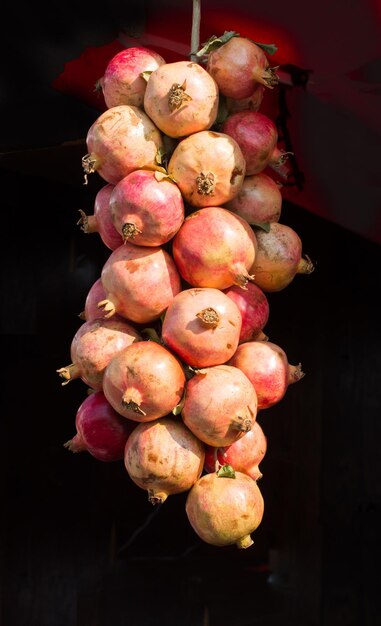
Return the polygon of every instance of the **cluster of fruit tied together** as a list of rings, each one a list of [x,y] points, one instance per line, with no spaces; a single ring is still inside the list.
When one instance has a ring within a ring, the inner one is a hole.
[[[293,229],[280,222],[282,198],[279,184],[266,172],[284,163],[274,122],[259,111],[265,91],[277,85],[277,75],[261,45],[230,31],[220,38],[214,37],[198,52],[197,62],[183,60],[168,63],[156,52],[141,46],[124,49],[111,59],[99,84],[107,108],[90,127],[87,136],[88,153],[81,159],[86,178],[95,171],[106,183],[96,195],[93,216],[82,213],[79,223],[85,233],[97,232],[110,252],[99,277],[87,293],[81,324],[71,342],[71,364],[58,370],[64,384],[78,377],[88,386],[88,394],[76,413],[76,435],[64,445],[74,452],[85,450],[101,461],[123,460],[131,481],[147,492],[150,503],[163,503],[169,495],[188,492],[185,510],[191,526],[203,541],[216,546],[236,544],[240,549],[253,545],[251,534],[263,520],[264,503],[257,481],[262,475],[258,467],[266,452],[267,441],[256,415],[282,399],[289,385],[304,377],[301,365],[291,365],[283,348],[271,342],[264,331],[270,313],[266,292],[283,290],[298,273],[310,273],[314,266],[302,253],[301,239]]]

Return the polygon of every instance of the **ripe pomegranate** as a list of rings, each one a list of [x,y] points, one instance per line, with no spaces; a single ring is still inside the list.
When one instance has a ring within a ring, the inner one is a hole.
[[[84,211],[80,210],[81,217],[78,223],[85,234],[98,232],[103,242],[109,249],[113,250],[120,246],[123,242],[122,236],[116,229],[113,222],[111,213],[110,202],[111,194],[115,186],[111,184],[107,184],[99,190],[95,198],[94,211],[93,215],[86,215]]]
[[[120,51],[111,58],[107,65],[103,76],[99,81],[99,86],[101,87],[106,105],[109,108],[121,105],[131,105],[139,107],[143,107],[144,95],[148,81],[143,76],[145,72],[152,72],[165,63],[164,58],[153,50],[141,46],[139,47],[131,47]]]
[[[154,505],[164,503],[169,495],[181,493],[189,490],[200,476],[203,468],[205,453],[203,443],[197,439],[185,425],[179,420],[166,416],[151,422],[138,424],[131,434],[126,444],[124,457],[126,470],[133,482],[148,492],[148,501]]]
[[[229,360],[234,353],[238,345],[242,320],[237,305],[225,294],[219,290],[211,288],[191,288],[183,290],[175,296],[165,312],[162,327],[162,339],[165,345],[179,356],[182,361],[193,367],[205,367],[222,364]]]
[[[289,385],[301,380],[305,376],[300,363],[296,365],[289,364],[287,355],[281,347],[273,342],[251,341],[239,345],[229,364],[242,370],[253,385],[256,391],[258,400],[258,410],[269,408],[280,401],[284,396]]]
[[[258,245],[255,260],[250,270],[254,275],[254,281],[264,292],[276,292],[281,290],[288,286],[292,281],[296,274],[310,274],[314,269],[314,265],[308,256],[302,257],[302,243],[298,234],[290,227],[282,223],[274,222],[269,224],[269,230],[267,231],[255,227],[255,231]]]
[[[225,102],[227,111],[231,113],[248,109],[252,111],[257,111],[260,109],[264,96],[265,88],[261,83],[256,83],[254,90],[250,96],[245,98],[226,98]]]
[[[186,500],[186,513],[191,526],[199,537],[207,543],[216,546],[236,545],[240,549],[248,548],[254,543],[250,534],[257,529],[263,519],[264,509],[264,501],[256,481],[246,474],[236,471],[224,471],[222,467],[219,473],[211,473],[203,475],[193,486],[190,490]]]
[[[138,107],[127,105],[120,105],[106,110],[94,121],[88,131],[86,139],[88,153],[82,159],[82,164],[85,174],[85,182],[87,182],[87,175],[96,172],[107,182],[115,185],[125,176],[136,169],[147,168],[156,170],[161,168],[157,160],[159,152],[163,147],[162,135],[149,117]]]
[[[146,323],[158,319],[166,309],[175,295],[181,291],[181,280],[175,264],[170,254],[160,247],[136,246],[127,242],[112,252],[102,268],[101,277],[103,286],[107,294],[106,298],[98,302],[98,307],[102,309],[106,317],[110,317],[116,313],[127,319],[137,323]]]
[[[111,196],[110,206],[113,224],[123,241],[129,241],[134,244],[145,246],[160,246],[172,239],[184,221],[184,202],[179,188],[168,178],[156,179],[155,172],[147,170],[136,170],[125,177],[116,185]]]
[[[240,147],[246,163],[246,176],[256,174],[265,169],[271,159],[273,152],[278,140],[278,132],[275,123],[267,116],[262,113],[248,110],[231,113],[225,120],[222,125],[222,131],[234,139]]]
[[[251,429],[256,418],[257,412],[257,399],[255,390],[252,384],[246,376],[240,369],[226,365],[219,365],[198,370],[196,374],[187,382],[181,414],[184,422],[193,433],[203,442],[216,447],[229,445],[241,437]]]
[[[254,480],[258,480],[263,476],[259,468],[259,464],[263,459],[267,450],[267,440],[263,430],[257,421],[255,421],[250,431],[230,445],[222,447],[215,447],[207,445],[205,449],[205,458],[204,469],[207,473],[214,472],[218,472],[220,468],[227,464],[233,467],[235,471],[239,471],[248,475]]]
[[[173,239],[172,246],[173,257],[179,272],[185,281],[195,287],[208,287],[220,289],[225,289],[235,284],[245,288],[248,281],[254,279],[248,271],[254,263],[256,251],[256,238],[252,228],[245,220],[227,209],[215,206],[201,209],[190,214],[184,221],[181,227]]]
[[[241,188],[246,171],[246,163],[240,147],[233,137],[228,134],[205,130],[193,134],[180,141],[174,150],[169,160],[168,167],[168,174],[176,181],[185,200],[193,207],[220,206],[235,197]]]
[[[131,432],[136,427],[136,422],[125,419],[114,410],[105,397],[102,390],[89,394],[77,410],[75,422],[76,434],[64,444],[64,447],[75,453],[83,451],[87,451],[98,460],[107,462],[123,460],[125,445]]]
[[[280,185],[272,178],[264,172],[260,172],[257,174],[246,176],[241,189],[235,198],[228,202],[223,206],[245,219],[250,225],[257,225],[272,222],[278,222],[281,216],[282,204],[282,195],[280,189]]]
[[[103,317],[102,312],[98,306],[98,302],[106,298],[106,293],[103,287],[102,282],[100,276],[91,286],[86,296],[85,303],[83,311],[79,315],[80,319],[84,321],[88,321]]]
[[[216,82],[212,77],[201,65],[188,61],[177,61],[164,64],[151,73],[147,85],[144,98],[144,109],[147,114],[161,131],[170,137],[185,137],[197,132],[209,129],[214,123],[217,117],[219,97],[219,92]]]
[[[270,159],[268,163],[268,166],[272,172],[279,176],[283,180],[287,180],[287,179],[291,172],[291,168],[289,162],[289,156],[293,154],[292,152],[288,152],[280,148],[279,145],[276,145],[273,151]]]
[[[105,369],[110,360],[115,354],[136,341],[141,340],[141,336],[135,328],[125,320],[116,317],[115,319],[94,319],[83,323],[76,332],[72,340],[70,350],[72,363],[65,367],[58,369],[57,373],[64,379],[63,386],[75,379],[80,378],[90,387],[95,390],[102,390],[102,382]]]
[[[276,72],[276,68],[270,68],[268,59],[263,49],[255,43],[246,38],[234,35],[229,41],[210,51],[208,55],[206,69],[217,82],[220,92],[230,98],[240,99],[250,97],[258,83],[271,89],[280,82]]]
[[[248,283],[245,290],[238,286],[234,285],[223,292],[234,301],[240,311],[242,320],[242,325],[240,334],[239,343],[255,339],[267,340],[267,336],[262,332],[267,323],[269,316],[269,302],[264,292],[255,283]]]
[[[154,341],[138,341],[119,352],[110,360],[105,370],[103,380],[103,390],[107,399],[116,411],[125,417],[132,420],[142,422],[152,421],[169,413],[178,405],[182,397],[185,385],[185,375],[182,367],[176,357],[164,347]]]

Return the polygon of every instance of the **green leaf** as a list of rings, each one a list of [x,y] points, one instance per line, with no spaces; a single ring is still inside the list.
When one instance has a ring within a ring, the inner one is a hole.
[[[278,49],[276,45],[274,44],[267,44],[259,42],[257,42],[253,40],[250,41],[252,41],[258,46],[264,50],[268,55],[273,55]]]
[[[155,342],[161,344],[162,342],[157,332],[154,328],[146,328],[141,330],[142,335],[147,337],[147,339]]]
[[[185,401],[185,393],[183,397],[181,400],[172,410],[173,415],[177,416],[177,415],[181,414]]]
[[[195,56],[199,58],[209,54],[213,50],[217,49],[230,40],[231,38],[235,36],[239,37],[240,35],[234,31],[225,31],[224,34],[219,37],[212,35],[207,42],[203,43],[201,49],[195,53]]]
[[[230,465],[229,464],[225,464],[218,470],[217,475],[219,477],[236,478],[235,472],[234,468]]]
[[[258,228],[268,233],[270,230],[271,226],[269,222],[263,222],[261,223],[252,223],[252,225],[254,228]]]
[[[140,74],[140,75],[147,83],[149,79],[151,74],[152,74],[152,71],[147,70],[141,73]]]
[[[226,97],[222,94],[220,92],[219,99],[218,110],[217,117],[215,123],[217,124],[221,124],[225,121],[229,114],[229,112],[226,103]]]

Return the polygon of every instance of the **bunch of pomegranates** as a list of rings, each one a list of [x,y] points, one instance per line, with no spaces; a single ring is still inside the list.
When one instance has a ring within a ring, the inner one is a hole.
[[[303,378],[301,364],[290,365],[285,350],[268,339],[265,331],[270,311],[266,293],[285,289],[298,273],[309,273],[314,269],[309,257],[303,257],[301,239],[290,226],[280,223],[282,192],[270,170],[280,153],[276,124],[259,110],[267,89],[275,88],[279,80],[263,46],[235,33],[226,33],[201,49],[197,61],[166,62],[156,51],[142,47],[129,47],[111,58],[100,83],[107,109],[90,126],[86,139],[88,151],[81,161],[86,182],[95,171],[105,184],[95,197],[93,216],[82,213],[79,223],[85,233],[98,233],[109,254],[99,277],[89,290],[80,316],[81,324],[71,342],[71,363],[57,370],[65,385],[76,378],[84,385],[84,399],[76,414],[73,437],[63,445],[73,452],[86,451],[101,462],[122,461],[131,480],[146,493],[153,504],[163,503],[172,494],[187,492],[185,513],[196,534],[205,542],[217,546],[234,544],[243,549],[253,544],[251,536],[263,519],[264,501],[257,482],[262,476],[259,466],[266,452],[267,440],[257,415],[282,400],[289,385]]]

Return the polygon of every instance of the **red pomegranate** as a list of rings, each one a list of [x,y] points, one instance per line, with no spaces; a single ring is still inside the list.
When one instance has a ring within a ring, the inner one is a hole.
[[[70,348],[72,363],[65,367],[58,369],[57,373],[64,379],[63,386],[75,379],[80,378],[90,387],[95,390],[102,390],[102,384],[105,369],[111,359],[115,354],[136,341],[141,340],[141,336],[135,328],[125,320],[118,318],[110,319],[94,319],[83,323],[76,332],[72,340]]]
[[[125,447],[128,438],[137,423],[126,419],[114,410],[106,399],[102,391],[90,393],[77,410],[75,423],[76,433],[70,440],[65,443],[64,447],[75,453],[83,451],[87,451],[98,460],[106,462],[123,460]]]
[[[257,413],[257,399],[255,390],[252,384],[243,372],[237,368],[225,364],[198,370],[194,376],[187,382],[181,414],[184,422],[193,433],[203,442],[216,447],[229,445],[241,437],[251,429],[255,421]]]
[[[102,90],[106,106],[109,108],[121,105],[131,105],[139,107],[143,107],[144,95],[148,82],[143,74],[152,72],[165,63],[164,58],[155,51],[142,46],[135,46],[120,51],[111,58],[106,67],[103,77],[99,80],[99,84]]]
[[[213,125],[217,117],[219,97],[219,92],[216,82],[211,76],[200,64],[187,61],[177,61],[162,65],[152,72],[148,80],[144,98],[144,110],[160,130],[168,136],[177,138],[189,136],[194,133],[208,129]]]
[[[155,172],[141,169],[133,172],[124,177],[115,187],[111,195],[110,206],[113,225],[123,241],[128,241],[136,245],[149,246],[161,246],[174,237],[184,220],[184,202],[179,188],[168,178],[162,177],[158,181]]]
[[[246,170],[246,163],[240,147],[235,139],[228,134],[205,130],[193,134],[180,141],[174,150],[169,160],[168,167],[168,174],[176,181],[185,200],[193,207],[218,206],[227,202],[237,195],[242,185]]]
[[[225,102],[227,111],[231,113],[248,109],[252,111],[258,111],[260,108],[263,100],[265,88],[262,84],[256,83],[254,90],[250,96],[245,98],[226,98]]]
[[[111,184],[107,184],[100,189],[96,195],[94,206],[94,211],[93,215],[86,215],[84,211],[80,210],[81,217],[78,224],[85,233],[99,233],[103,242],[109,249],[114,250],[123,243],[123,239],[121,235],[116,229],[113,222],[111,213],[110,202],[111,194],[115,186]]]
[[[172,353],[160,344],[153,341],[139,341],[119,352],[110,360],[105,370],[103,378],[103,390],[106,397],[115,410],[126,418],[141,422],[151,421],[168,414],[177,406],[182,398],[185,385],[185,375],[183,369],[178,360]]]
[[[287,287],[292,281],[296,274],[309,274],[314,271],[314,264],[308,256],[302,257],[302,242],[298,234],[290,226],[277,222],[269,223],[269,229],[266,231],[260,228],[255,228],[257,243],[256,257],[250,271],[254,274],[254,282],[265,292],[277,292]]]
[[[189,490],[200,477],[203,467],[205,454],[204,446],[180,420],[166,416],[151,422],[138,424],[128,439],[125,449],[125,467],[132,481],[142,489],[147,490],[149,502],[154,505],[164,503],[169,495],[181,493]]]
[[[245,288],[248,281],[253,279],[249,271],[255,261],[256,247],[256,238],[252,228],[244,219],[230,211],[221,207],[207,207],[189,214],[173,239],[172,248],[173,257],[179,272],[185,281],[195,287],[208,287],[220,289],[225,289],[235,284]]]
[[[205,367],[222,364],[229,360],[237,349],[242,322],[240,313],[235,303],[225,294],[221,291],[213,288],[191,288],[183,290],[175,296],[165,312],[162,327],[162,340],[167,347],[179,356],[182,361],[193,367]]]
[[[289,364],[286,352],[278,345],[272,342],[254,341],[240,344],[232,358],[230,359],[229,364],[238,368],[244,373],[251,382],[255,388],[258,400],[258,410],[269,408],[280,401],[284,396],[289,385],[301,380],[305,376],[300,363],[296,365]]]
[[[79,315],[80,319],[84,321],[88,321],[99,318],[103,317],[102,312],[98,306],[98,302],[106,298],[106,294],[101,281],[100,276],[91,286],[86,296],[85,303],[83,311]]]
[[[139,168],[161,169],[158,160],[159,151],[163,149],[163,142],[161,133],[149,117],[138,107],[127,105],[120,105],[106,110],[95,120],[88,131],[86,139],[88,153],[82,159],[82,164],[85,175],[85,182],[87,182],[87,175],[96,172],[109,183],[114,185],[131,172]]]
[[[264,292],[255,283],[248,283],[245,290],[235,285],[225,290],[226,295],[234,301],[240,311],[242,320],[242,324],[239,343],[255,339],[267,340],[267,337],[263,331],[268,321],[269,315],[269,302]]]
[[[224,205],[228,209],[235,213],[247,221],[251,225],[257,225],[265,224],[269,222],[278,222],[281,216],[282,204],[282,196],[279,184],[267,174],[262,171],[257,174],[246,176],[243,182],[242,188],[235,198]]]
[[[204,474],[193,486],[190,490],[186,502],[186,512],[189,522],[196,533],[204,542],[216,546],[236,545],[240,549],[248,548],[254,543],[250,534],[257,529],[263,519],[264,509],[264,501],[256,481],[246,474],[231,470],[227,471],[223,468],[217,473]]]
[[[110,317],[116,313],[127,319],[137,323],[147,323],[160,318],[176,294],[181,291],[181,280],[177,269],[172,257],[161,247],[136,246],[127,242],[112,252],[102,268],[101,277],[102,283],[107,296],[98,303],[98,307],[103,310],[105,316]]]
[[[205,449],[205,457],[204,470],[209,473],[212,472],[218,472],[220,468],[227,464],[233,467],[235,471],[239,471],[248,474],[253,480],[257,480],[261,478],[262,474],[259,468],[259,464],[263,459],[267,450],[267,440],[263,430],[257,421],[255,421],[250,431],[230,445],[222,447],[215,447],[207,445]]]
[[[266,168],[269,162],[278,140],[278,132],[275,123],[267,116],[262,113],[248,110],[231,113],[225,120],[222,125],[222,131],[234,139],[240,147],[246,163],[246,176],[257,174]]]

